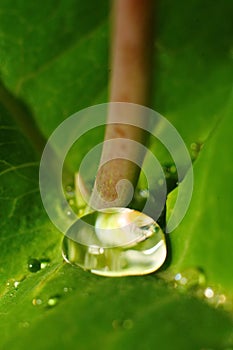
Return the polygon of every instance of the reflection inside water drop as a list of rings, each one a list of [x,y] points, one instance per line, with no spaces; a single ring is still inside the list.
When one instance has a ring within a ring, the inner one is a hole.
[[[158,224],[150,217],[135,210],[124,208],[109,208],[101,211],[91,213],[76,221],[69,229],[63,241],[63,256],[66,261],[74,265],[79,266],[96,274],[106,276],[144,275],[155,271],[164,263],[166,256],[166,245],[164,235]]]

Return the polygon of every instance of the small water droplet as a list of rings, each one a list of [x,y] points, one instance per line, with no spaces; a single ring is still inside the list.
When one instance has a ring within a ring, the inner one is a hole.
[[[108,209],[95,212],[89,214],[76,221],[69,229],[63,241],[63,256],[66,261],[74,265],[79,266],[96,274],[106,276],[116,276],[139,275],[147,274],[155,271],[164,263],[166,256],[166,245],[164,235],[161,229],[153,219],[146,215],[135,210],[124,208],[108,208]]]
[[[196,151],[198,151],[200,148],[199,143],[195,143],[195,142],[190,145],[191,150]]]
[[[140,189],[139,191],[139,195],[144,199],[150,198],[149,197],[149,190],[147,189]]]
[[[218,294],[218,304],[224,304],[226,301],[226,296],[224,294],[220,294],[219,296]]]
[[[180,281],[182,276],[181,273],[178,273],[176,274],[174,279],[177,281]]]
[[[15,281],[14,283],[14,287],[17,288],[18,288],[18,287],[20,283],[19,281]]]
[[[41,305],[42,304],[42,300],[38,298],[34,298],[32,301],[32,303],[34,306]]]
[[[128,330],[132,328],[133,328],[133,321],[131,319],[127,319],[123,321],[123,328]]]
[[[165,185],[164,184],[164,179],[159,179],[158,181],[158,185],[161,186]]]
[[[195,142],[191,144],[190,146],[191,152],[191,154],[194,159],[197,158],[197,157],[203,146],[203,144],[201,143]]]
[[[40,259],[41,269],[44,269],[49,266],[50,262],[50,260],[48,259]]]
[[[71,185],[67,185],[65,188],[65,194],[67,199],[72,198],[76,195],[75,194],[74,187]]]
[[[182,285],[186,285],[188,281],[186,277],[182,277],[180,280],[180,282]]]
[[[32,258],[28,260],[28,269],[29,271],[34,273],[40,270],[41,268],[41,263],[38,259]]]
[[[212,289],[209,287],[207,287],[204,291],[204,296],[208,299],[213,298],[214,297],[214,293],[213,289]]]
[[[47,303],[49,307],[53,307],[56,306],[59,300],[60,296],[56,295],[54,296],[53,296],[49,298]]]
[[[190,288],[194,288],[202,286],[205,284],[206,280],[205,276],[202,270],[198,268],[188,268],[178,273],[174,276],[175,284],[176,282],[175,286],[183,286],[189,289]]]
[[[177,172],[176,167],[174,164],[170,166],[170,171],[173,175],[174,174]]]
[[[68,216],[69,216],[73,213],[69,210],[68,209],[66,213],[67,215]]]
[[[30,326],[29,322],[25,321],[23,321],[19,323],[19,327],[22,328],[28,328]]]
[[[75,203],[76,202],[72,199],[71,199],[68,201],[71,206],[73,206]]]

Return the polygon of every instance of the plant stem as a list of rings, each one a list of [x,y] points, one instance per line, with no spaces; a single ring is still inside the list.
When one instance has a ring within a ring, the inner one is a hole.
[[[114,0],[113,5],[112,53],[111,62],[112,70],[110,82],[110,102],[126,102],[143,105],[148,105],[150,96],[151,86],[153,42],[153,28],[154,0]],[[123,141],[132,140],[145,144],[146,142],[144,130],[132,125],[120,124],[117,113],[111,106],[108,115],[105,136],[105,141],[114,139],[115,143],[110,141],[104,144],[100,165],[97,175],[91,201],[91,205],[96,208],[119,206],[127,206],[132,196],[132,187],[128,186],[122,181],[122,188],[117,192],[117,187],[123,179],[129,181],[133,187],[136,185],[141,168],[132,161],[137,159],[137,163],[141,165],[144,155],[144,153],[137,149],[134,144]],[[130,123],[131,118],[123,108],[121,118],[123,113],[124,123]],[[121,150],[127,159],[120,159]]]

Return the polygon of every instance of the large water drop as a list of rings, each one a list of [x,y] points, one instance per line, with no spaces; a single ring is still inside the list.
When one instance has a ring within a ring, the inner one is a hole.
[[[154,272],[162,265],[166,257],[166,246],[164,234],[159,226],[151,217],[132,209],[124,208],[109,208],[100,211],[96,211],[89,214],[76,221],[69,229],[63,241],[63,256],[66,261],[98,275],[109,276],[113,276],[142,275]]]

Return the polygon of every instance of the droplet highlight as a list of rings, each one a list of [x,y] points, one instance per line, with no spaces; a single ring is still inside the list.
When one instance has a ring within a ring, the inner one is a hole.
[[[76,221],[69,229],[63,241],[63,257],[67,262],[99,275],[115,277],[115,276],[142,275],[154,272],[164,263],[167,254],[165,239],[163,232],[157,223],[150,217],[133,209],[123,208],[109,208],[104,210],[94,212],[87,215]]]

